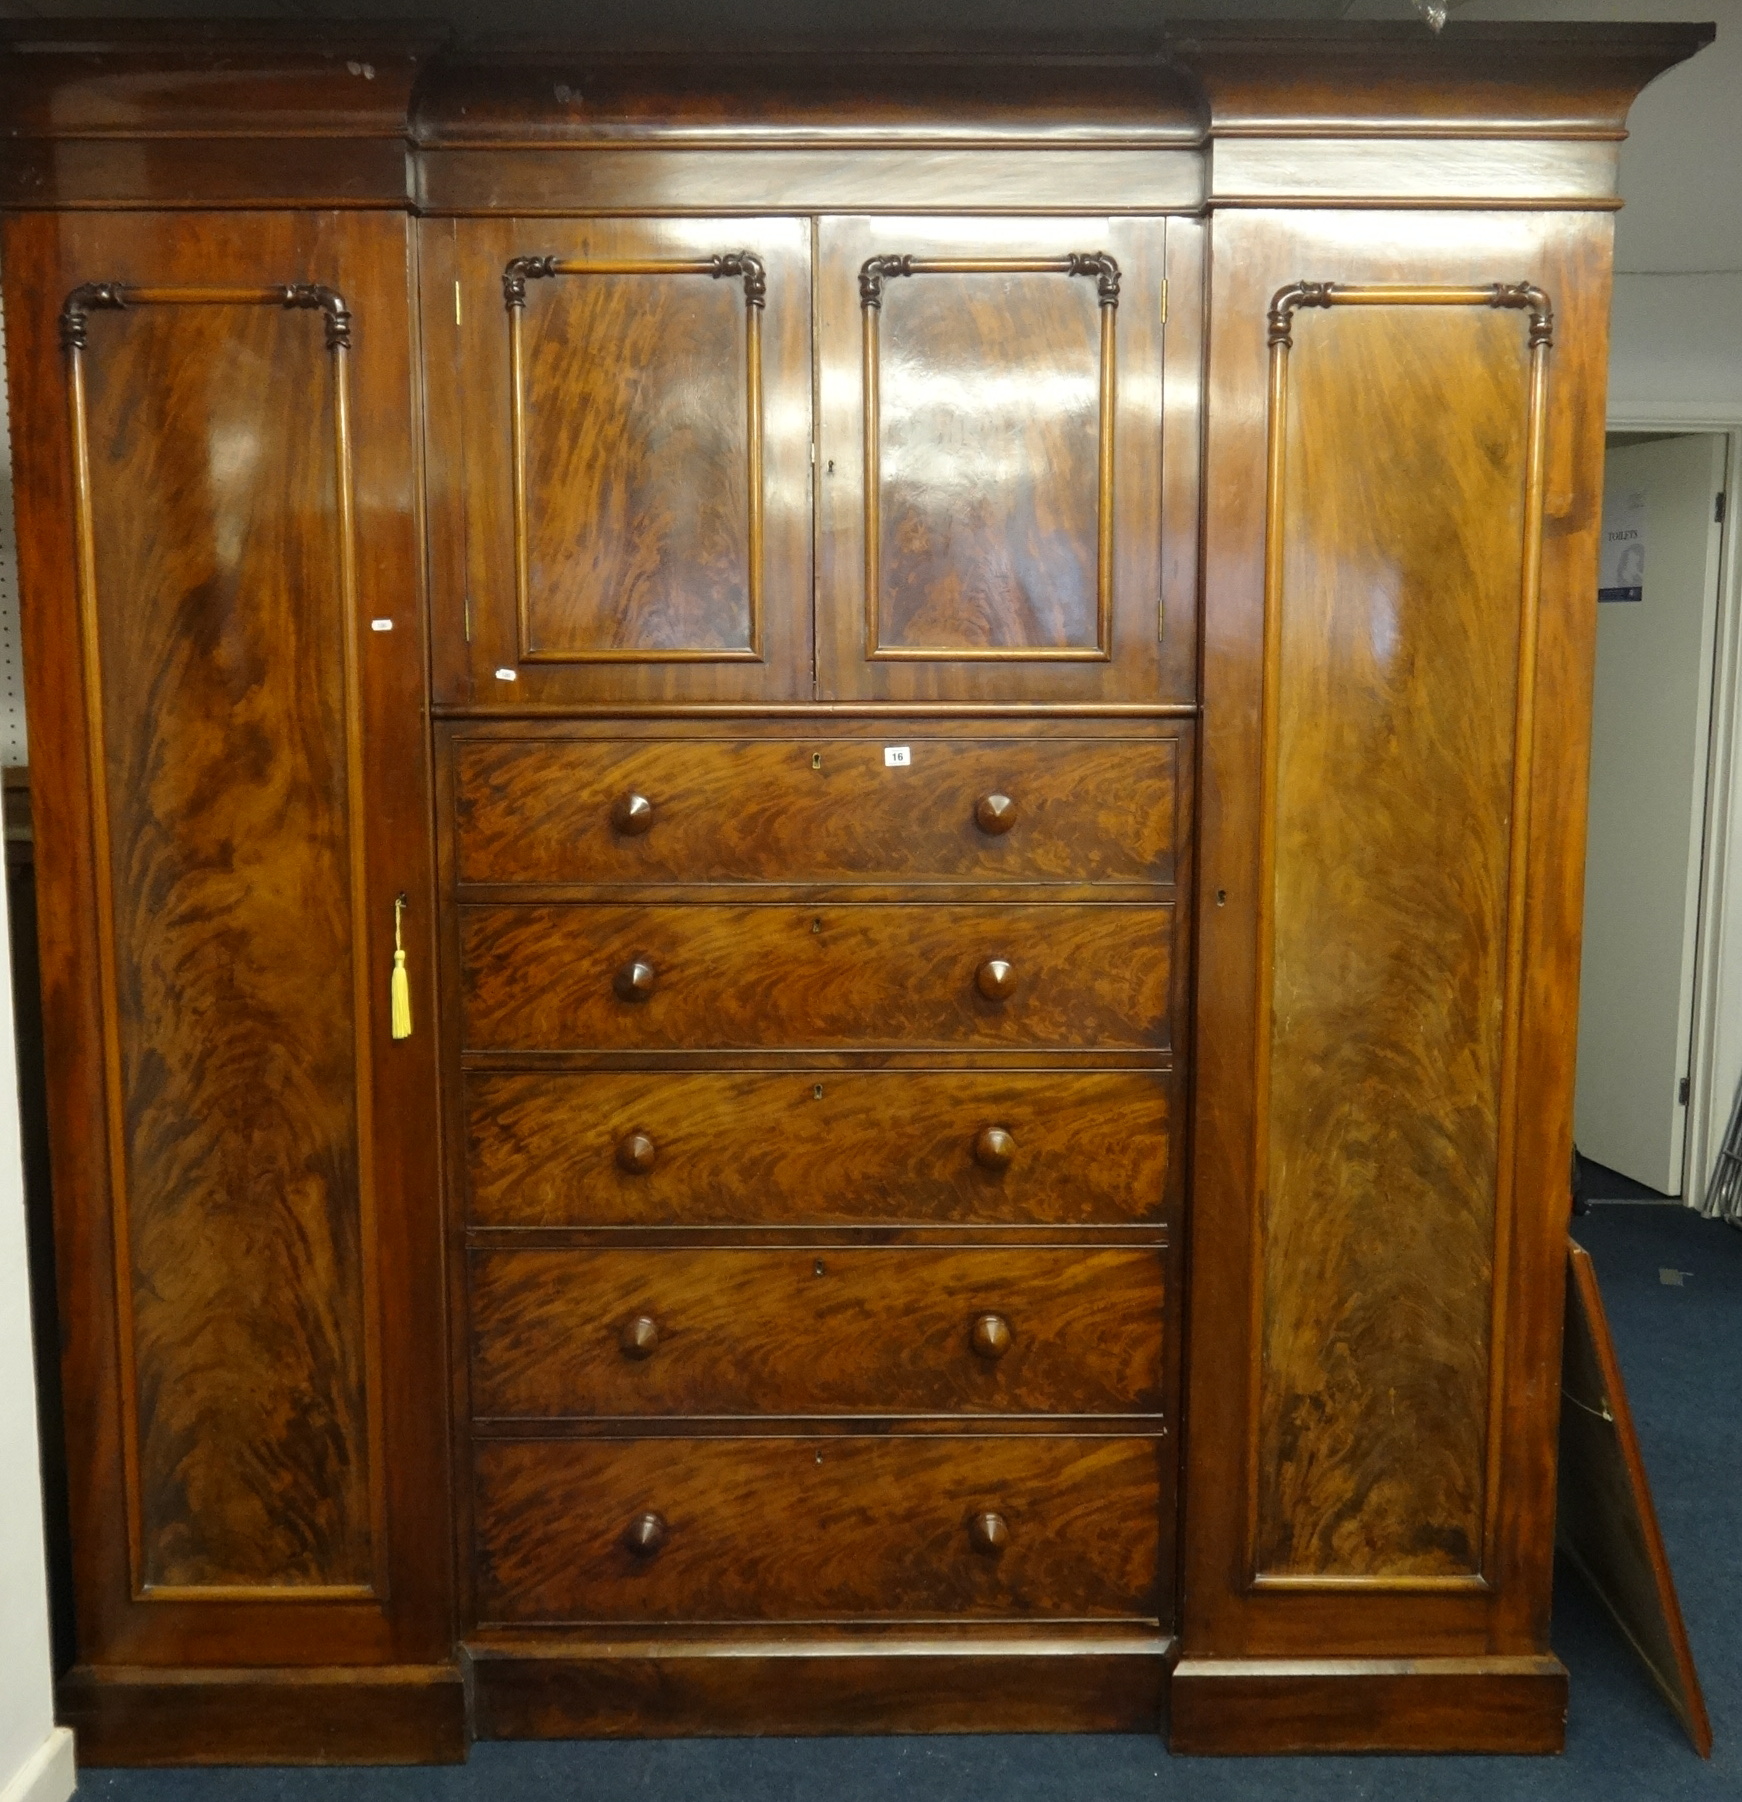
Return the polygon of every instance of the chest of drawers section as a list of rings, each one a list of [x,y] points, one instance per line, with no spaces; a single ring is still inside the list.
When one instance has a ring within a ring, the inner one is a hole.
[[[1177,1036],[1185,966],[1173,898],[1185,878],[1190,730],[1170,721],[1116,730],[827,722],[740,727],[457,724],[442,729],[453,1130],[470,1518],[467,1549],[475,1633],[718,1630],[776,1624],[1132,1624],[1159,1630],[1171,1619],[1175,1379],[1172,1227],[1180,1186]]]

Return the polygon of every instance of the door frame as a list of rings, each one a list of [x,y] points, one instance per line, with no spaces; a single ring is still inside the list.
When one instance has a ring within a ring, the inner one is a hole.
[[[1738,530],[1738,511],[1742,506],[1742,407],[1681,403],[1612,403],[1606,419],[1606,430],[1716,434],[1726,437],[1725,475],[1726,515],[1722,533],[1706,782],[1705,825],[1699,882],[1688,1108],[1684,1140],[1682,1203],[1705,1212],[1708,1186],[1742,1074],[1742,1017],[1725,1029],[1722,995],[1742,987],[1742,537]]]

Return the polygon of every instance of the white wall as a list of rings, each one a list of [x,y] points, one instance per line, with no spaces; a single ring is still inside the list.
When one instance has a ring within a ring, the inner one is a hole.
[[[0,1520],[5,1523],[0,1535],[0,1802],[62,1802],[74,1789],[71,1734],[54,1726],[36,1413],[27,1272],[22,1171],[11,1011],[10,965],[3,951],[6,941],[5,889],[0,885]]]

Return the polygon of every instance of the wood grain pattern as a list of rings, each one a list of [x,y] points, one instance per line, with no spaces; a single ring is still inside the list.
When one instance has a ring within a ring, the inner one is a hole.
[[[521,298],[510,300],[514,458],[520,476],[515,533],[521,564],[519,607],[522,660],[753,656],[760,652],[761,381],[760,298],[748,306],[743,284],[675,259],[562,262],[550,280],[509,282]]]
[[[1515,314],[1458,305],[1342,308],[1296,316],[1288,374],[1276,685],[1265,1287],[1255,1560],[1261,1576],[1444,1577],[1481,1570],[1496,1191],[1499,1163],[1514,718],[1524,551],[1529,377],[1524,322]],[[1418,428],[1457,409],[1456,437]]]
[[[474,1449],[479,1617],[484,1622],[1059,1618],[1154,1618],[1160,1578],[1157,1560],[1158,1441],[1140,1438],[1024,1436],[952,1440],[904,1438],[480,1442]],[[639,1558],[619,1541],[627,1521],[652,1506],[668,1521],[669,1539],[652,1558]],[[970,1548],[968,1520],[989,1505],[1007,1516],[1011,1537],[1001,1557],[989,1558]]]
[[[475,1050],[598,1048],[713,1050],[779,1046],[1166,1049],[1170,1044],[1172,909],[1164,906],[1009,905],[1000,907],[820,903],[809,906],[463,907],[460,919],[465,1044]],[[649,961],[658,977],[649,999],[624,1002],[612,985],[631,960]],[[1008,1001],[987,1000],[976,986],[976,972],[990,959],[1014,965],[1016,990]]]
[[[1156,1248],[971,1248],[932,1249],[724,1250],[543,1250],[475,1252],[471,1258],[473,1412],[480,1418],[871,1414],[1153,1414],[1160,1411],[1164,1254]],[[618,1341],[623,1324],[643,1315],[657,1324],[658,1346],[646,1357],[626,1357]],[[1009,1344],[994,1360],[975,1352],[973,1324],[992,1311],[1008,1324]]]
[[[455,746],[455,841],[461,882],[829,881],[1172,882],[1177,846],[1178,740],[947,740],[901,732],[912,763],[891,769],[882,742],[859,739],[727,739],[569,743],[463,739]],[[651,828],[629,836],[612,820],[612,806],[627,793],[642,795],[654,809]],[[976,824],[976,805],[995,793],[1015,802],[1015,824],[995,835]]]
[[[485,1226],[700,1226],[910,1222],[1106,1224],[1164,1219],[1179,1184],[1170,1135],[1175,1077],[1160,1072],[887,1072],[837,1069],[775,1073],[469,1072],[465,1082],[466,1155],[472,1223]],[[1004,1127],[1017,1147],[1006,1169],[990,1171],[973,1156],[976,1138],[989,1124]],[[655,1162],[645,1174],[629,1174],[618,1161],[618,1146],[639,1131],[655,1146]]]
[[[339,586],[341,482],[331,446],[334,371],[315,322],[269,305],[152,308],[93,320],[84,363],[96,635],[101,647],[119,1065],[131,1254],[141,1584],[147,1587],[365,1586],[373,1575],[353,917],[352,819],[344,662],[329,649],[353,631]],[[304,432],[260,432],[292,388],[320,397]]]
[[[892,266],[901,279],[860,276],[864,346],[868,656],[956,657],[1005,654],[1106,656],[1111,586],[1111,454],[1116,373],[1116,302],[1097,304],[1091,283],[1072,279],[1070,268],[1022,269],[1020,257],[983,272],[947,260],[902,254],[866,260],[865,271]]]

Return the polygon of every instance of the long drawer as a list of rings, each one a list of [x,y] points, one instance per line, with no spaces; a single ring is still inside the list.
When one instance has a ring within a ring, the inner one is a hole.
[[[454,751],[455,834],[459,880],[472,883],[829,882],[1171,882],[1175,873],[1178,740],[906,739],[899,747],[869,740],[745,738],[607,741],[460,740]]]
[[[1117,1224],[1161,1219],[1170,1193],[1171,1072],[1012,1072],[845,1070],[756,1072],[716,1071],[689,1073],[473,1071],[464,1080],[471,1222],[481,1226],[769,1226],[894,1223]]]
[[[822,1249],[536,1249],[475,1252],[471,1264],[474,1413],[484,1418],[1155,1413],[1162,1407],[1163,1252],[1156,1247],[840,1248]]]
[[[1174,915],[1170,905],[1046,905],[844,904],[829,905],[484,906],[461,909],[461,955],[465,1044],[470,1049],[718,1050],[767,1048],[1168,1049]]]
[[[973,1439],[936,1437],[477,1441],[474,1447],[477,1613],[485,1624],[945,1618],[1154,1618],[1158,1613],[1162,1439],[1007,1434]]]

